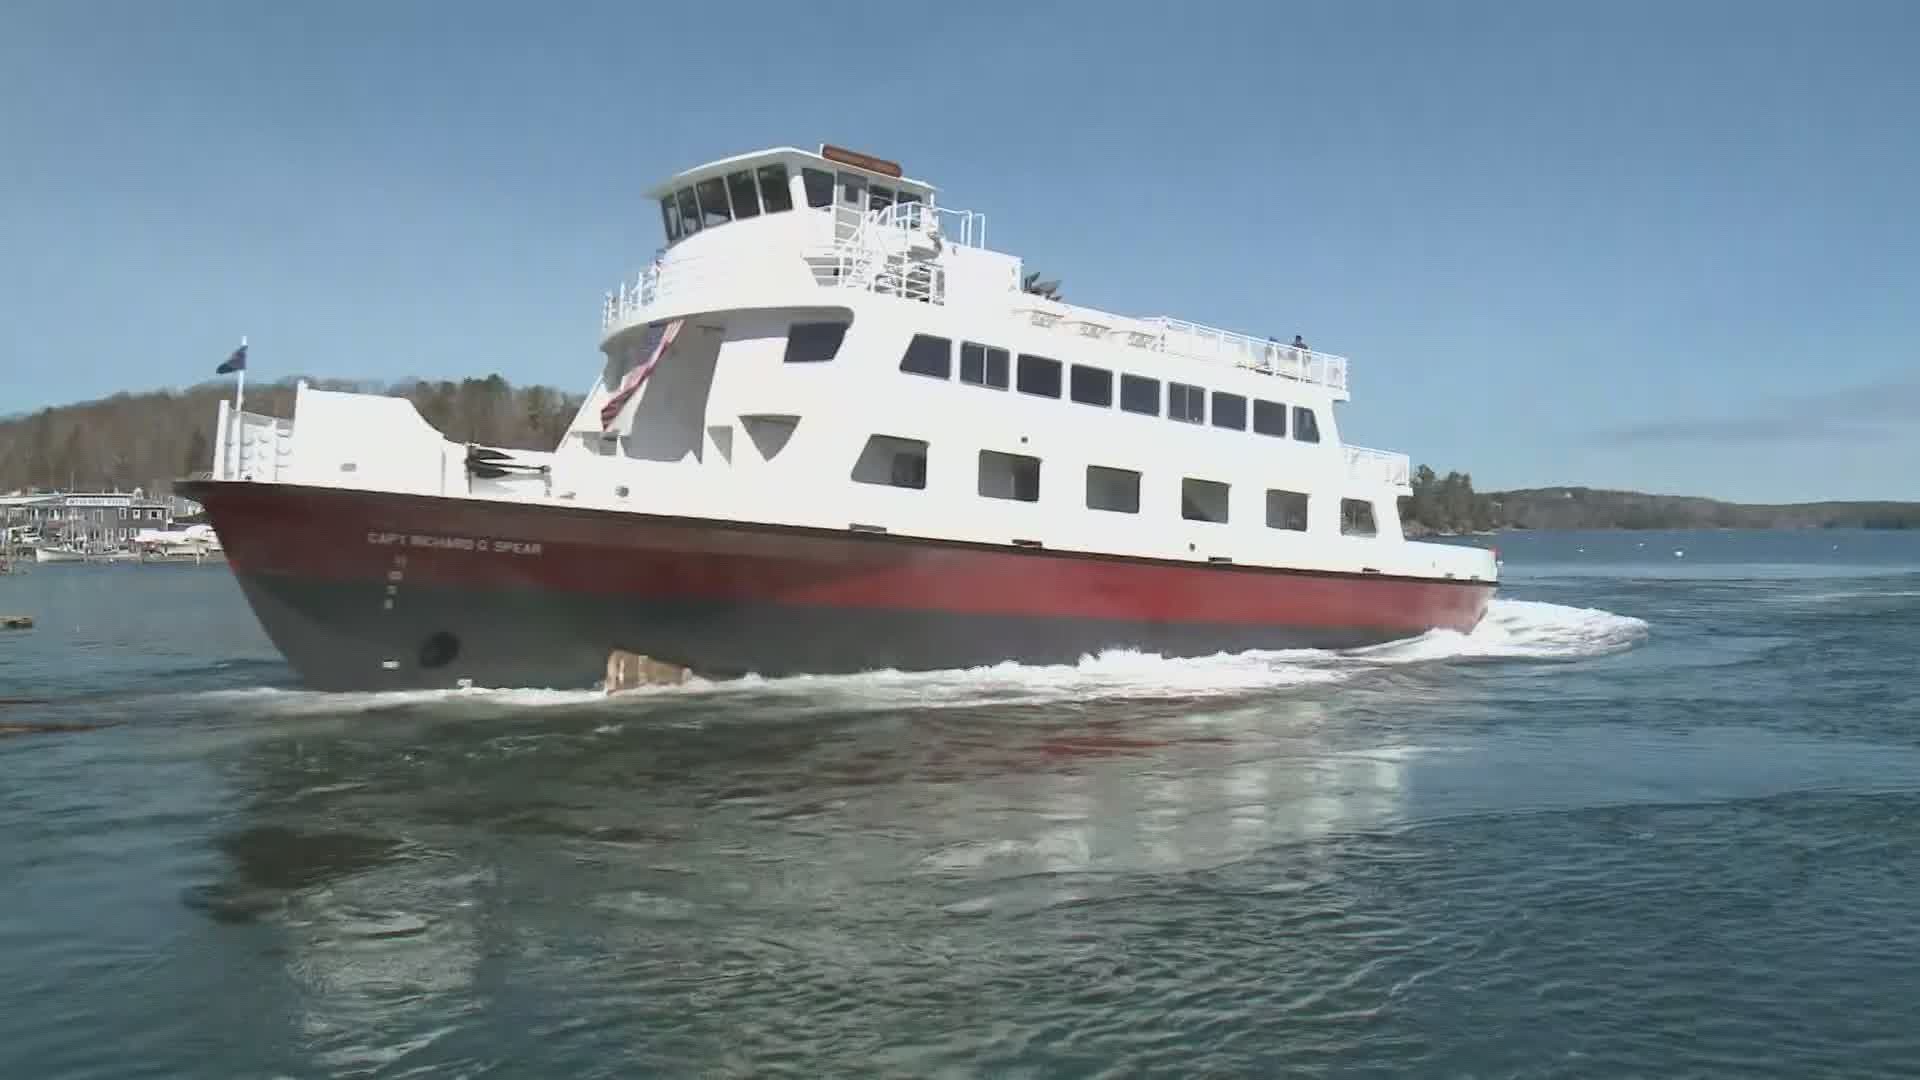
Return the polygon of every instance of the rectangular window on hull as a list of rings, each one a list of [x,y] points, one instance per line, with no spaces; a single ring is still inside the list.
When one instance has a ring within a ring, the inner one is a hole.
[[[1218,482],[1184,477],[1182,487],[1182,517],[1187,520],[1215,523],[1226,523],[1228,519],[1229,497],[1229,485]]]
[[[721,178],[716,177],[698,181],[693,188],[699,204],[704,226],[709,227],[729,222],[732,218],[725,187]]]
[[[1007,349],[996,348],[972,342],[963,342],[961,346],[960,380],[965,383],[1000,389],[1009,388],[1009,353]]]
[[[1213,426],[1238,430],[1244,430],[1246,425],[1246,398],[1240,395],[1215,391],[1212,396]]]
[[[900,367],[901,371],[944,379],[949,379],[951,372],[952,344],[949,339],[922,334],[916,334],[910,343],[903,357]]]
[[[926,487],[928,442],[886,435],[875,435],[870,437],[855,464],[851,477],[855,482],[920,490]]]
[[[763,211],[767,213],[783,212],[792,209],[792,194],[785,165],[773,164],[759,167],[757,175]]]
[[[1160,382],[1155,379],[1124,373],[1121,378],[1121,393],[1120,406],[1123,411],[1158,417],[1160,411]]]
[[[1277,437],[1285,437],[1287,429],[1287,405],[1261,399],[1255,399],[1253,406],[1253,429],[1256,433]]]
[[[1075,402],[1101,407],[1111,407],[1113,392],[1113,373],[1105,369],[1076,364],[1070,368],[1070,399]]]
[[[1268,528],[1290,531],[1306,531],[1308,527],[1308,513],[1309,499],[1308,494],[1278,489],[1269,489],[1266,493],[1266,523]]]
[[[1141,474],[1136,471],[1089,465],[1087,469],[1086,486],[1086,505],[1088,509],[1125,513],[1139,513]]]
[[[1343,535],[1363,537],[1372,537],[1377,535],[1377,526],[1373,505],[1370,501],[1357,499],[1341,499],[1341,531]]]
[[[1298,441],[1317,444],[1320,440],[1316,414],[1312,409],[1305,407],[1294,407],[1293,414],[1294,438]]]
[[[803,170],[803,182],[808,207],[823,208],[830,207],[833,202],[835,182],[833,174],[819,169],[807,168]]]
[[[1021,353],[1018,358],[1017,388],[1019,392],[1054,398],[1061,397],[1061,362],[1046,357]]]
[[[1037,502],[1040,488],[1040,459],[1029,456],[982,450],[979,455],[978,492],[982,497],[1016,501]]]
[[[799,323],[791,325],[783,360],[787,363],[805,363],[830,361],[835,357],[843,342],[848,326],[846,322],[818,322],[814,323]]]
[[[1170,381],[1168,388],[1167,415],[1169,419],[1196,424],[1204,424],[1206,408],[1206,392],[1202,387]]]
[[[745,219],[758,216],[760,210],[760,202],[753,174],[750,170],[741,170],[729,174],[726,179],[735,219]]]

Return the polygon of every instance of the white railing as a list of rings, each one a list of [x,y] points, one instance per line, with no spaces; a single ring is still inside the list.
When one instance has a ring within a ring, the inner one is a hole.
[[[1264,373],[1343,390],[1348,389],[1348,360],[1344,357],[1296,347],[1271,339],[1260,338],[1163,316],[1144,321],[1160,328],[1161,350],[1194,359],[1223,361]]]
[[[1098,339],[1109,339],[1146,350],[1207,362],[1224,362],[1253,371],[1347,391],[1349,363],[1345,357],[1298,348],[1270,339],[1264,339],[1168,317],[1139,319],[1116,315],[1030,294],[1016,304],[1015,311],[1028,317],[1035,325]]]
[[[1410,483],[1411,469],[1410,457],[1406,454],[1348,445],[1344,447],[1349,477],[1357,481],[1403,487]]]
[[[677,256],[672,264],[664,264],[658,256],[630,282],[622,282],[615,291],[607,293],[603,301],[602,330],[638,315],[645,308],[691,292],[703,290],[730,278],[737,279],[742,268],[740,260],[717,255],[702,257]]]
[[[865,212],[842,206],[832,208],[832,243],[803,253],[808,269],[817,285],[858,289],[939,304],[945,301],[945,270],[937,262],[946,247],[984,247],[986,232],[986,215],[908,201]],[[638,317],[646,308],[691,291],[704,291],[718,284],[736,282],[755,273],[750,258],[737,255],[677,256],[668,264],[660,252],[646,269],[603,296],[602,330]]]

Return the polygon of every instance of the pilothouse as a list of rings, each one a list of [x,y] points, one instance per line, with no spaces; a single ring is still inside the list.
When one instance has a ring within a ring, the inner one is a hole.
[[[1350,398],[1345,358],[1166,316],[1130,317],[1066,302],[1011,254],[988,248],[985,216],[943,206],[934,187],[882,158],[828,146],[763,150],[688,169],[653,190],[666,243],[640,274],[608,293],[601,312],[603,364],[562,443],[548,453],[453,444],[400,399],[301,389],[292,421],[224,415],[213,480],[197,484],[257,614],[294,666],[317,687],[590,684],[616,649],[715,675],[969,666],[1005,661],[1066,662],[1113,647],[1180,656],[1249,649],[1358,646],[1478,622],[1496,586],[1492,555],[1480,549],[1412,542],[1401,534],[1396,500],[1409,492],[1407,456],[1344,444],[1334,406]]]

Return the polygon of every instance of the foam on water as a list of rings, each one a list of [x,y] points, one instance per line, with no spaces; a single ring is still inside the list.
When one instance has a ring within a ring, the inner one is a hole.
[[[451,705],[487,711],[566,707],[629,711],[677,700],[748,696],[807,708],[970,707],[999,704],[1043,704],[1070,700],[1217,697],[1335,684],[1381,666],[1496,659],[1571,661],[1630,649],[1648,636],[1645,621],[1600,610],[1499,598],[1472,634],[1438,630],[1399,642],[1351,651],[1308,650],[1256,651],[1177,660],[1131,650],[1108,650],[1070,665],[1029,665],[1010,662],[978,668],[926,672],[878,671],[844,675],[808,675],[771,679],[754,676],[722,681],[695,679],[681,686],[649,688],[608,696],[599,691],[517,688],[330,693],[264,688],[210,692],[202,698],[283,716],[369,712]]]

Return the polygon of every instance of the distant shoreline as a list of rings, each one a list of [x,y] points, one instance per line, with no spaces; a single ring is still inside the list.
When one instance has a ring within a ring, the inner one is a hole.
[[[1737,529],[1774,530],[1834,529],[1899,530],[1920,529],[1920,502],[1886,501],[1828,501],[1790,504],[1743,504],[1698,497],[1661,495],[1573,486],[1494,492],[1486,496],[1491,506],[1491,522],[1497,530],[1556,531],[1587,530]]]

